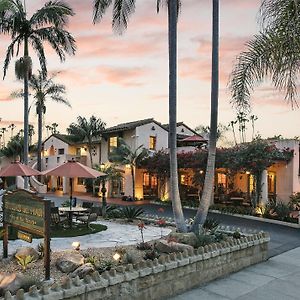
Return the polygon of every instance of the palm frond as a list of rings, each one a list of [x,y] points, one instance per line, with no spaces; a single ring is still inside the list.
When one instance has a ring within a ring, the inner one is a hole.
[[[94,25],[95,23],[100,21],[105,13],[108,7],[112,4],[112,0],[94,0],[93,13],[93,21]]]
[[[48,2],[31,17],[30,22],[33,26],[37,28],[41,26],[55,25],[57,27],[61,27],[67,24],[69,16],[74,16],[75,14],[73,10],[66,2],[57,0],[55,1],[50,1]]]
[[[118,34],[122,34],[127,28],[129,19],[132,13],[133,14],[135,10],[135,0],[115,0],[113,8],[113,16],[112,27],[114,31]]]
[[[21,38],[21,36],[16,36],[18,37],[14,38],[10,45],[8,47],[6,52],[6,56],[4,61],[3,72],[4,70],[3,76],[3,80],[6,76],[6,75],[8,68],[10,62],[12,57],[14,56],[14,49],[15,45]]]
[[[39,37],[42,41],[47,41],[59,56],[61,61],[65,61],[66,54],[73,55],[75,54],[76,48],[76,42],[75,40],[69,32],[61,28],[55,27],[44,27],[46,28],[42,28],[34,30],[34,34]]]

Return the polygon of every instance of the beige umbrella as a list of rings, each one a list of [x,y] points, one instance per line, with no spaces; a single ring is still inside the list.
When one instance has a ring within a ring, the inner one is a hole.
[[[71,160],[59,166],[49,170],[42,172],[43,175],[51,175],[55,176],[68,177],[70,180],[70,208],[72,204],[72,202],[73,179],[74,177],[89,178],[94,178],[94,179],[102,176],[106,176],[107,174],[93,169],[86,166],[74,160]]]

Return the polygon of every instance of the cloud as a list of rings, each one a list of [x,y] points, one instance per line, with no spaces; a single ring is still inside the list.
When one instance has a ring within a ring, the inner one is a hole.
[[[106,81],[113,84],[120,85],[124,87],[139,86],[145,85],[147,83],[143,82],[143,81],[148,74],[149,76],[149,71],[147,68],[137,67],[126,67],[104,66],[99,66],[101,67],[97,67],[97,72],[99,76],[100,76]]]

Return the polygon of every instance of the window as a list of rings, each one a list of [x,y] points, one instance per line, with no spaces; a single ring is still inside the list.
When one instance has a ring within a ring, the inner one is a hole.
[[[149,149],[152,150],[156,150],[156,136],[150,136],[149,143]]]
[[[85,183],[85,179],[84,178],[78,177],[77,181],[77,185],[84,185]]]
[[[110,137],[109,140],[109,153],[111,153],[115,147],[116,149],[118,145],[118,137],[114,136],[116,137]]]
[[[60,157],[57,157],[57,163],[61,162],[60,161]]]
[[[144,173],[143,176],[144,174],[143,179],[143,185],[145,186],[149,186],[150,184],[150,177],[149,173]]]
[[[80,156],[81,154],[81,148],[76,148],[76,156]]]
[[[185,174],[181,174],[180,177],[180,181],[181,185],[187,185],[188,183],[188,179],[186,175]]]
[[[47,165],[48,161],[48,158],[45,158],[45,162]]]
[[[64,150],[66,149],[62,148],[60,149],[58,149],[58,155],[64,155]]]

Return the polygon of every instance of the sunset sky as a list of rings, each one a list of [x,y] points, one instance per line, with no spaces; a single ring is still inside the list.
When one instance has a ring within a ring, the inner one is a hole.
[[[70,19],[69,30],[76,38],[78,50],[74,57],[68,57],[66,62],[62,64],[50,48],[46,47],[49,71],[61,71],[56,81],[67,85],[67,99],[72,103],[72,109],[59,104],[48,102],[45,124],[58,123],[61,133],[79,115],[89,117],[92,113],[99,117],[110,126],[124,122],[153,117],[158,121],[164,123],[168,122],[168,70],[167,15],[165,10],[156,15],[156,0],[137,0],[136,12],[131,19],[128,30],[121,37],[111,31],[111,11],[108,12],[102,22],[94,26],[92,22],[92,1],[69,0],[77,15]],[[208,125],[210,113],[211,33],[211,0],[183,0],[178,29],[178,121],[183,121],[192,128],[200,124]],[[259,30],[257,20],[260,0],[222,0],[220,10],[220,93],[219,120],[226,125],[235,118],[235,113],[230,104],[230,95],[226,87],[235,58],[244,47],[244,43]],[[264,137],[281,134],[285,137],[292,137],[300,135],[300,125],[299,110],[294,111],[284,102],[283,95],[275,91],[268,84],[259,86],[253,96],[253,113],[259,117],[255,128]],[[17,81],[14,76],[14,61],[12,61],[7,78],[0,82],[0,116],[2,120],[0,127],[6,127],[11,123],[17,123],[19,130],[22,126],[23,112],[22,100],[9,100],[9,93],[22,87],[22,83]],[[38,0],[26,0],[29,15],[47,1]],[[9,40],[0,35],[0,56],[2,65]],[[30,115],[30,122],[36,126],[37,120],[34,109]],[[31,52],[35,70],[39,67],[35,54]]]

